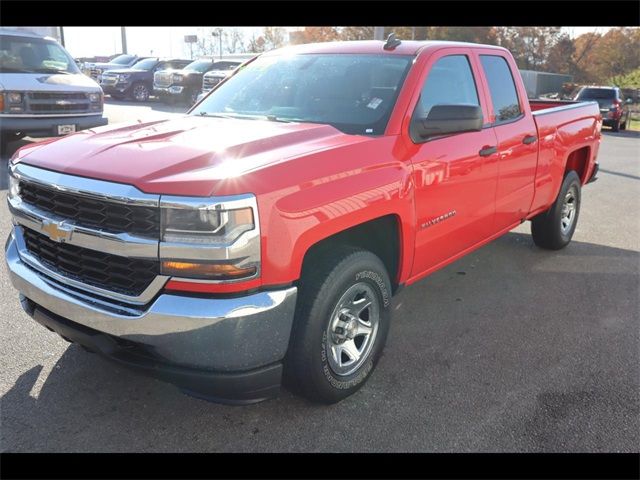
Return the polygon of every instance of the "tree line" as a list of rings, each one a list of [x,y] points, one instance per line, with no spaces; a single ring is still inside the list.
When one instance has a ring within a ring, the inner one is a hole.
[[[572,75],[575,82],[585,84],[613,84],[628,88],[640,88],[640,29],[627,27],[613,28],[603,33],[595,31],[572,38],[559,27],[385,27],[385,36],[392,32],[401,40],[440,40],[459,41],[497,45],[509,49],[514,56],[520,69],[542,71]],[[258,53],[280,47],[290,43],[296,44],[345,40],[366,40],[374,38],[374,27],[307,27],[297,32],[289,32],[279,27],[265,27],[259,34],[247,39],[239,28],[226,28],[223,37],[223,52],[228,53]],[[211,55],[219,53],[218,40],[208,35],[203,35],[196,46],[198,54]]]

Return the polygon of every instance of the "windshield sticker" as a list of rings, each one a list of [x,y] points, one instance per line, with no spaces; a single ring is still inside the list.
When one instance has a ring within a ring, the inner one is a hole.
[[[379,98],[375,97],[369,102],[370,103],[366,106],[369,108],[372,109],[377,109],[380,104],[381,104],[383,100]]]

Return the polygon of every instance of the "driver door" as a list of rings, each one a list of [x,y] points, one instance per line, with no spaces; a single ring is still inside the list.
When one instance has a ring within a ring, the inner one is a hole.
[[[412,161],[417,223],[415,248],[412,277],[424,276],[442,264],[492,235],[497,179],[497,142],[493,128],[488,127],[481,130],[428,138],[422,143],[415,145]],[[432,106],[440,104],[469,104],[481,106],[485,124],[488,117],[484,97],[476,82],[478,75],[475,61],[468,49],[453,48],[440,51],[428,60],[425,70],[426,74],[414,114],[426,116]]]

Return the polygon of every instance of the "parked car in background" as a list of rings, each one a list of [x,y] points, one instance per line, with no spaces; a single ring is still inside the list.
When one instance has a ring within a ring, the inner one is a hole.
[[[627,102],[619,87],[603,86],[584,86],[575,97],[575,101],[597,101],[603,118],[603,125],[611,127],[614,132],[626,129],[629,118],[629,107],[631,99]]]
[[[191,63],[180,71],[158,71],[154,76],[154,93],[162,100],[172,102],[178,101],[187,103],[193,106],[202,88],[203,76],[208,72],[216,70],[224,71],[229,70],[229,72],[241,64],[243,60],[216,60],[208,58],[202,58]]]
[[[40,137],[49,137],[67,134],[80,130],[107,124],[107,119],[103,117],[103,94],[99,84],[81,73],[74,60],[64,48],[52,38],[44,37],[23,31],[0,29],[0,131],[3,151],[7,143],[25,136]]]
[[[132,66],[139,61],[149,57],[140,57],[136,55],[122,54],[107,62],[85,62],[83,69],[82,69],[85,74],[97,81],[100,82],[102,73],[109,70],[127,68]]]
[[[101,85],[105,93],[116,99],[130,98],[137,101],[147,101],[153,92],[153,84],[154,74],[158,71],[173,71],[180,70],[190,63],[190,60],[182,59],[170,59],[148,58],[137,62],[132,68],[110,70],[102,74]]]
[[[202,93],[206,94],[213,88],[229,76],[241,65],[255,56],[253,53],[236,58],[231,58],[220,61],[215,64],[215,68],[204,74],[202,85]]]
[[[264,53],[221,84],[185,116],[109,127],[95,134],[76,135],[47,144],[25,146],[11,159],[8,201],[14,226],[5,247],[8,273],[27,314],[62,337],[123,365],[174,383],[188,393],[218,401],[255,402],[277,394],[282,381],[314,402],[334,403],[356,392],[367,381],[380,359],[394,312],[392,295],[530,220],[534,244],[547,250],[560,250],[570,243],[578,222],[583,187],[596,178],[602,119],[596,102],[529,101],[513,56],[503,47],[451,42],[401,42],[390,37],[387,42],[363,41],[309,44]],[[414,339],[431,349],[433,338]],[[384,361],[404,362],[411,368],[405,358],[389,356]],[[392,335],[409,333],[398,327]]]

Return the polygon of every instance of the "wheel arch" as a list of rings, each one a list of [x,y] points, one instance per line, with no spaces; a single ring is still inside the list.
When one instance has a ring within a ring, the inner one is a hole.
[[[576,171],[583,185],[586,183],[587,179],[588,168],[591,156],[591,148],[588,146],[584,146],[570,152],[566,157],[563,178],[570,171]]]
[[[388,272],[392,285],[393,294],[399,289],[399,278],[402,256],[402,228],[401,220],[397,214],[388,214],[355,225],[318,240],[306,249],[303,256],[300,275],[304,275],[305,270],[317,260],[327,254],[327,252],[339,245],[356,247],[373,253],[380,258]]]

